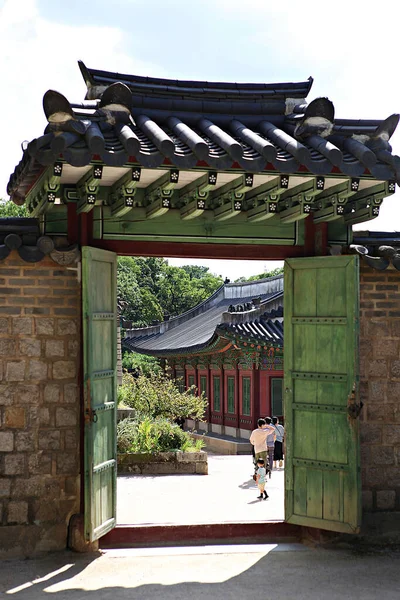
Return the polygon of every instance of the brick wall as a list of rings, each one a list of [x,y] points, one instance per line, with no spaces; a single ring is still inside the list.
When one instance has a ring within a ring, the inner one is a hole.
[[[360,327],[360,359],[361,399],[364,403],[361,415],[361,456],[363,499],[363,507],[365,511],[400,511],[400,272],[390,269],[380,272],[369,267],[361,260],[360,295],[361,310]]]
[[[0,263],[0,525],[0,556],[27,555],[43,550],[66,548],[68,518],[79,510],[79,409],[78,378],[80,344],[80,284],[77,277],[77,271],[61,267],[48,258],[32,265],[21,260],[14,251],[7,259]]]

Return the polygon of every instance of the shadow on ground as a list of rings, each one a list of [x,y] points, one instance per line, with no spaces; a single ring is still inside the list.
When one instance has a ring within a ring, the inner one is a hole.
[[[361,556],[348,551],[339,550],[305,549],[301,551],[291,551],[241,552],[236,548],[233,553],[213,554],[210,550],[205,554],[200,553],[179,554],[116,556],[98,555],[84,556],[68,553],[39,560],[23,561],[3,561],[0,565],[0,598],[12,596],[23,599],[36,600],[48,597],[54,600],[161,600],[204,600],[211,597],[215,600],[253,599],[258,596],[266,599],[276,597],[274,590],[279,589],[278,600],[320,600],[353,599],[374,600],[382,597],[388,600],[399,599],[399,556]]]

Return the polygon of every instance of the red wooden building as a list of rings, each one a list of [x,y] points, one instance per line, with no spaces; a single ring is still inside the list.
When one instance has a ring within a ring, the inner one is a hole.
[[[248,438],[260,415],[276,414],[282,417],[283,339],[283,274],[267,279],[245,283],[226,283],[201,304],[179,316],[150,327],[127,330],[122,344],[126,349],[163,358],[173,377],[187,387],[194,385],[209,398],[207,424],[200,424],[213,433]]]

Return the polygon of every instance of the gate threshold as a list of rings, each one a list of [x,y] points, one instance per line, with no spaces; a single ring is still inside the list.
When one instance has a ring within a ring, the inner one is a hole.
[[[283,522],[254,522],[240,523],[235,523],[180,525],[170,524],[158,525],[118,525],[99,540],[100,548],[122,548],[148,546],[185,545],[189,544],[194,545],[206,542],[210,544],[233,543],[289,543],[298,542],[301,538],[301,527]]]

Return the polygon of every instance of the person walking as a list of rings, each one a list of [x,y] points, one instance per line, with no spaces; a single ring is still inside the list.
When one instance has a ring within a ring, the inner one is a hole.
[[[256,481],[260,494],[257,498],[260,500],[264,499],[265,500],[269,497],[265,490],[266,480],[266,474],[265,461],[260,457],[257,462],[257,470]]]
[[[257,462],[259,458],[263,459],[266,465],[267,461],[267,446],[266,442],[268,435],[274,435],[274,427],[270,425],[267,425],[265,419],[259,418],[257,422],[257,429],[253,430],[250,436],[250,442],[254,448],[254,460],[255,472],[257,469]],[[272,463],[268,466],[271,467]]]
[[[269,478],[271,478],[271,474],[273,467],[274,456],[275,436],[275,429],[272,425],[272,419],[269,417],[265,417],[266,426],[270,428],[266,440],[267,450],[269,463],[270,467],[269,474]]]
[[[283,426],[279,422],[279,418],[273,416],[272,422],[275,429],[275,436],[276,436],[274,448],[274,466],[276,469],[279,463],[279,467],[283,467],[283,449],[284,435],[285,431]]]

